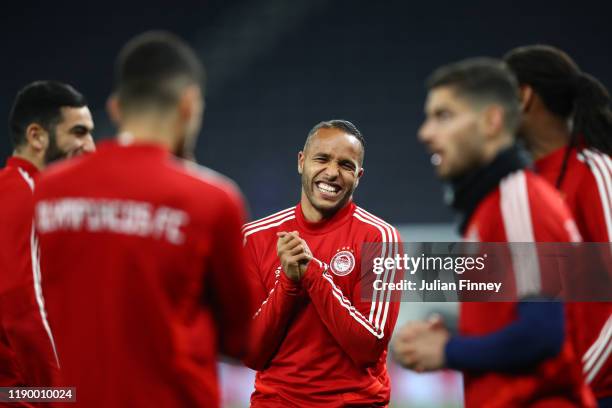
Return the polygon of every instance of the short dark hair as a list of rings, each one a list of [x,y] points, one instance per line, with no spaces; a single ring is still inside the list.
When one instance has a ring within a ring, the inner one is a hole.
[[[196,84],[201,86],[204,79],[204,68],[195,53],[182,39],[172,33],[163,31],[150,31],[139,35],[130,40],[122,49],[117,58],[115,68],[115,87],[120,105],[125,109],[139,109],[151,107],[166,108],[176,103],[180,91],[189,85]]]
[[[61,82],[48,80],[31,82],[18,92],[9,114],[9,132],[14,149],[26,143],[26,131],[28,126],[35,122],[51,133],[62,118],[61,107],[82,107],[87,105],[85,97],[71,86]]]
[[[360,143],[362,147],[361,161],[363,162],[365,151],[365,140],[362,134],[359,130],[354,124],[349,121],[341,119],[335,119],[331,120],[325,121],[320,122],[311,129],[308,134],[305,142],[304,149],[305,151],[310,141],[312,136],[316,134],[318,130],[323,129],[337,129],[342,131],[357,138]]]
[[[491,58],[472,58],[457,62],[438,68],[428,79],[426,83],[428,90],[443,86],[453,87],[458,95],[474,102],[497,103],[505,109],[505,127],[513,132],[518,128],[520,117],[520,103],[518,82],[513,74],[503,61]]]

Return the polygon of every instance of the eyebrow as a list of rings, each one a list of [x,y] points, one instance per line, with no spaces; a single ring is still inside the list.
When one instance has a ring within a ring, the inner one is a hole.
[[[77,124],[70,129],[70,132],[77,132],[81,133],[92,132],[94,129],[94,127],[91,127],[91,128],[85,125],[81,124]]]
[[[355,164],[352,160],[348,159],[343,159],[339,160],[339,163],[342,164],[348,164],[352,166],[355,166]]]
[[[336,159],[339,164],[343,165],[347,164],[355,168],[359,166],[359,164],[354,162],[353,160],[345,158],[339,158],[341,159]],[[319,158],[330,159],[331,155],[327,153],[321,153],[315,153],[312,158]]]
[[[449,112],[453,111],[446,105],[441,106],[439,105],[428,109],[427,107],[423,112],[427,115],[436,115],[441,113],[442,112]]]

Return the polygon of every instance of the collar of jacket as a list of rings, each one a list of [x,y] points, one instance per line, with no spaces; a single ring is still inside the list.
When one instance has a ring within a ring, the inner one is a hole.
[[[526,153],[523,149],[515,145],[500,152],[489,164],[474,170],[454,179],[447,185],[446,198],[447,203],[459,213],[460,217],[459,228],[459,232],[463,235],[467,227],[471,217],[479,204],[489,193],[497,188],[501,180],[509,174],[529,166],[530,162]]]

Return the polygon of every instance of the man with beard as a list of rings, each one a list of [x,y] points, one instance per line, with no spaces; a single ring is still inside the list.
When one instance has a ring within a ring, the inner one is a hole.
[[[550,46],[535,45],[516,48],[503,57],[519,80],[523,115],[519,134],[534,157],[536,171],[560,191],[573,214],[583,239],[588,242],[612,242],[612,115],[609,92],[597,79],[582,71],[565,52]],[[578,328],[572,334],[583,362],[583,368],[586,379],[598,399],[600,407],[612,407],[612,302],[577,302],[568,304],[568,309],[575,319]],[[604,263],[599,264],[599,270],[605,270],[605,265],[610,263],[610,252],[606,250],[600,255]],[[606,277],[592,275],[592,281]]]
[[[453,192],[452,205],[462,216],[460,231],[466,240],[484,242],[568,242],[581,239],[570,214],[558,193],[546,181],[527,169],[521,153],[514,145],[514,136],[520,120],[518,85],[513,75],[501,61],[490,59],[472,59],[446,66],[435,71],[428,81],[428,95],[425,108],[426,117],[418,136],[431,153],[432,162],[440,178],[450,182]],[[525,275],[539,279],[537,267],[520,268],[522,253],[512,258],[518,302],[465,302],[460,305],[459,334],[452,336],[440,321],[411,323],[401,329],[394,342],[394,354],[403,365],[417,371],[430,371],[446,367],[460,370],[464,373],[465,407],[592,407],[595,402],[582,377],[579,362],[565,333],[563,304],[546,298],[528,285],[522,285]]]
[[[183,40],[168,32],[152,31],[136,36],[123,47],[116,61],[115,90],[109,100],[109,113],[120,129],[117,139],[104,142],[94,154],[54,166],[43,175],[35,193],[35,219],[42,252],[43,287],[49,320],[62,366],[61,376],[63,384],[77,387],[76,403],[66,406],[97,407],[219,407],[216,367],[219,352],[238,359],[243,357],[247,341],[250,299],[246,277],[240,228],[244,221],[244,202],[234,183],[211,170],[188,164],[176,156],[190,156],[201,125],[204,105],[203,68],[195,52]]]
[[[54,161],[91,152],[95,149],[92,133],[94,125],[84,97],[68,84],[52,81],[38,81],[25,86],[17,95],[9,117],[9,127],[14,150],[4,169],[0,170],[0,271],[0,321],[0,386],[49,386],[58,366],[52,333],[45,316],[44,303],[40,287],[39,251],[36,238],[32,231],[33,195],[38,173]]]
[[[363,174],[364,140],[358,129],[346,120],[332,120],[319,123],[309,132],[303,150],[298,153],[297,165],[302,184],[301,197],[298,205],[245,225],[243,229],[244,243],[247,251],[249,276],[256,295],[256,305],[250,342],[253,348],[245,363],[257,371],[255,389],[250,402],[252,407],[302,407],[387,406],[390,396],[390,385],[385,362],[387,345],[398,315],[398,302],[389,302],[388,291],[374,292],[370,299],[363,299],[361,292],[364,274],[361,270],[362,246],[365,242],[380,243],[385,256],[392,257],[398,252],[400,238],[397,229],[354,204],[351,197]],[[388,281],[393,280],[393,275],[386,273],[381,276]]]

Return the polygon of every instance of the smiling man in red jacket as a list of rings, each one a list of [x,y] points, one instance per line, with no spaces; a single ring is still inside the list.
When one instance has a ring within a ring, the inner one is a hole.
[[[54,348],[52,329],[47,322],[40,283],[39,250],[37,240],[32,231],[33,196],[39,172],[55,161],[93,151],[95,147],[92,135],[93,121],[84,97],[69,85],[54,81],[36,81],[24,87],[17,95],[9,116],[9,124],[14,151],[6,165],[0,172],[0,259],[0,320],[0,386],[49,386],[57,373],[58,363]]]
[[[364,141],[361,134],[353,124],[342,119],[318,123],[310,132],[303,150],[298,155],[298,169],[302,179],[301,201],[298,205],[245,225],[243,231],[252,286],[256,294],[257,310],[253,318],[252,352],[246,363],[258,371],[251,403],[253,407],[339,407],[359,405],[386,406],[390,400],[390,385],[385,362],[387,345],[397,317],[399,304],[389,301],[389,291],[375,292],[371,299],[362,299],[361,286],[363,274],[361,270],[362,244],[368,242],[380,242],[385,256],[391,257],[398,252],[400,237],[396,229],[384,221],[355,205],[351,198],[363,173]],[[395,279],[392,270],[381,276],[388,281]]]

